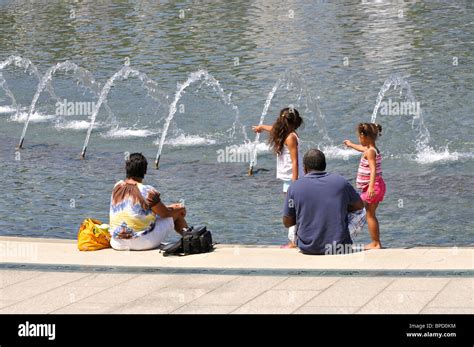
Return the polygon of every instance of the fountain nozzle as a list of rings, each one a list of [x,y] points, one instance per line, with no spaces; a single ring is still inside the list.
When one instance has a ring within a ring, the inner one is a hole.
[[[19,145],[18,144],[17,149],[23,149],[23,146],[24,138],[23,136],[20,140]]]
[[[248,176],[253,176],[253,165],[250,165],[248,172]]]
[[[87,151],[87,147],[84,147],[81,153],[81,159],[85,159],[86,151]]]
[[[159,164],[161,155],[160,155],[156,158],[155,163],[155,167],[158,171],[159,167]]]

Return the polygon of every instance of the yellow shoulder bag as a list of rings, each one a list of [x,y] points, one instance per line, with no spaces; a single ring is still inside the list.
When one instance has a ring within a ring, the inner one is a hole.
[[[106,248],[110,248],[110,240],[109,225],[103,224],[99,221],[91,218],[88,218],[83,221],[79,229],[78,236],[78,249],[81,251],[91,251],[98,250]]]

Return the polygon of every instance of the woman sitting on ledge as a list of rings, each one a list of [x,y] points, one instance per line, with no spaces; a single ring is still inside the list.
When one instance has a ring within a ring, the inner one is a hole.
[[[159,247],[173,229],[180,234],[188,227],[185,219],[186,213],[185,207],[180,204],[164,205],[161,201],[159,192],[149,185],[141,184],[147,171],[147,159],[140,153],[132,153],[126,162],[126,180],[117,182],[112,193],[110,208],[110,222],[111,246],[116,250],[146,250]]]

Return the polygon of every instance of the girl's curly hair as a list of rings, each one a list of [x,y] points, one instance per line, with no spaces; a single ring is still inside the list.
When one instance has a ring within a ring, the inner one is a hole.
[[[283,108],[280,113],[277,119],[273,125],[270,134],[268,142],[273,151],[278,154],[281,154],[283,149],[284,143],[289,134],[299,128],[303,122],[302,118],[300,117],[299,112],[295,109],[290,107],[288,108]]]

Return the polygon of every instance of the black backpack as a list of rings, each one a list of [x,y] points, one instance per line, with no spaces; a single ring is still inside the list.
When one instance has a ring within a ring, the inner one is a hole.
[[[205,253],[210,252],[214,249],[214,245],[212,239],[212,234],[205,226],[195,227],[189,227],[184,233],[180,240],[175,243],[167,245],[162,250],[163,256],[176,255],[182,256],[184,255]]]

